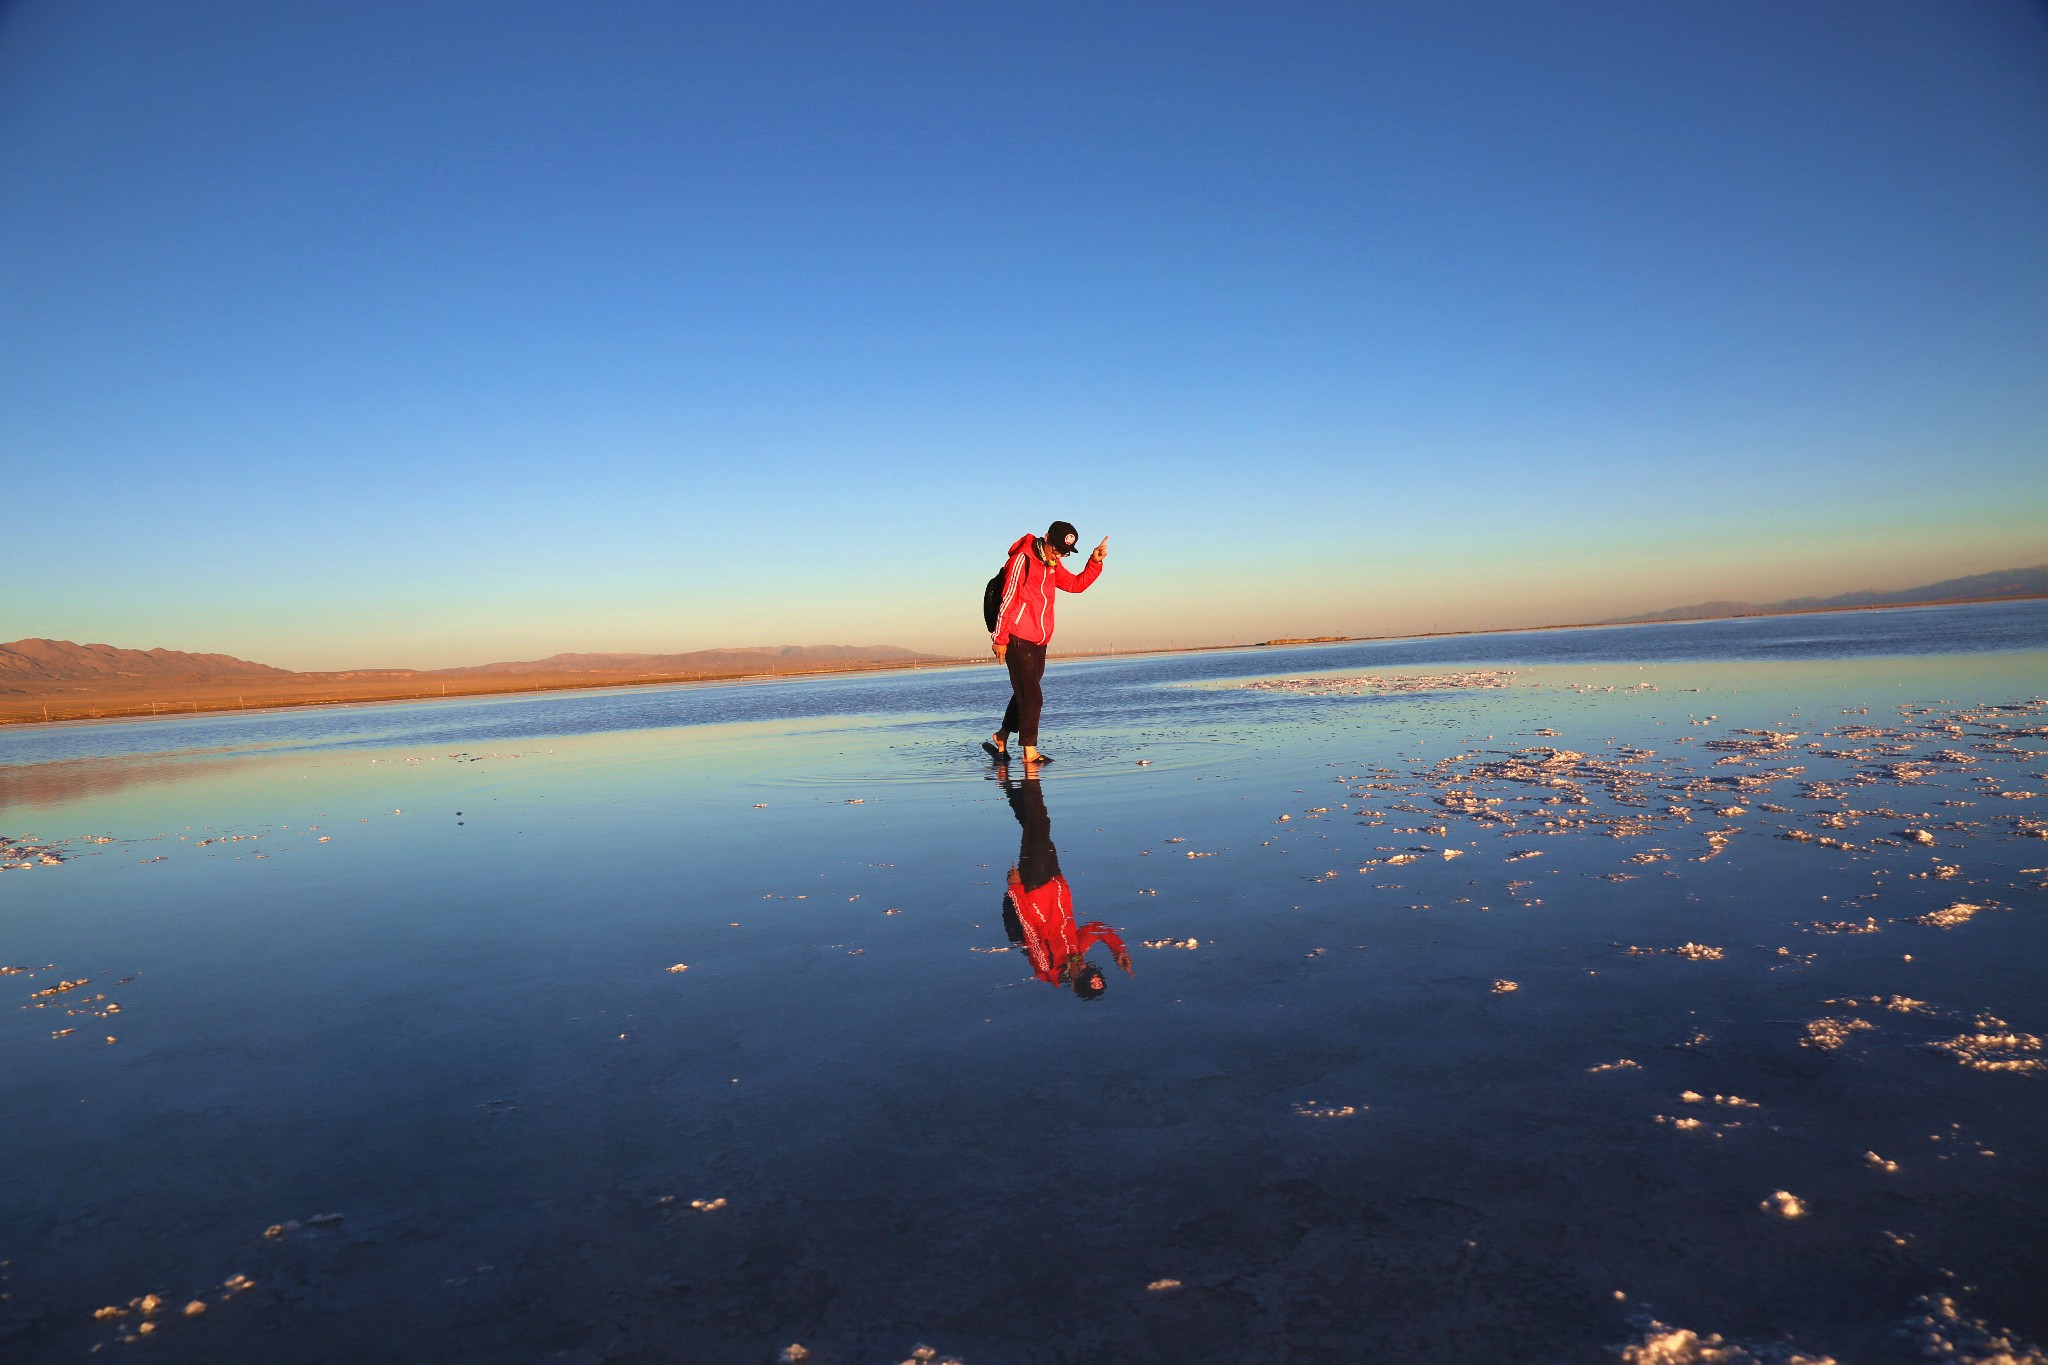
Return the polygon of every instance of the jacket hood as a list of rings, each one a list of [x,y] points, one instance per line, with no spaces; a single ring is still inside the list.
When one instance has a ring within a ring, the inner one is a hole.
[[[1020,552],[1026,550],[1037,538],[1035,533],[1027,533],[1009,547],[1008,556],[1013,557]]]

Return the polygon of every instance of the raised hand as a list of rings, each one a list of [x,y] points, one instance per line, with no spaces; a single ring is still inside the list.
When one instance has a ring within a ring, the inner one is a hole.
[[[1105,560],[1108,538],[1106,535],[1091,554],[1090,558],[1091,562],[1099,564]]]

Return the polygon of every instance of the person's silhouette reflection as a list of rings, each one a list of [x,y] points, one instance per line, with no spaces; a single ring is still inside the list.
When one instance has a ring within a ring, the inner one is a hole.
[[[1016,783],[1005,774],[1000,780],[1022,830],[1019,858],[1007,875],[1002,918],[1009,938],[1029,955],[1036,978],[1053,985],[1069,985],[1082,1000],[1094,1000],[1106,990],[1106,979],[1101,969],[1087,960],[1086,953],[1097,941],[1108,946],[1117,965],[1128,975],[1134,972],[1122,939],[1103,921],[1076,924],[1071,889],[1061,870],[1039,781],[1032,777]]]

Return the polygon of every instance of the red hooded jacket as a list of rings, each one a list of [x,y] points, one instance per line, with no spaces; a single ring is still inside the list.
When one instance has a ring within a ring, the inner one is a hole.
[[[1095,942],[1104,942],[1119,959],[1126,950],[1122,939],[1104,922],[1096,921],[1081,925],[1075,922],[1070,886],[1064,876],[1056,876],[1042,886],[1028,890],[1020,884],[1011,884],[1008,893],[1023,933],[1023,945],[1030,958],[1037,979],[1053,984],[1064,984],[1064,971],[1071,959],[1084,955]]]
[[[1101,562],[1092,558],[1081,573],[1075,575],[1059,562],[1049,569],[1033,549],[1036,535],[1025,535],[1010,547],[1002,604],[991,640],[996,646],[1006,645],[1012,637],[1038,644],[1048,644],[1053,636],[1055,588],[1075,593],[1085,591],[1100,575]]]

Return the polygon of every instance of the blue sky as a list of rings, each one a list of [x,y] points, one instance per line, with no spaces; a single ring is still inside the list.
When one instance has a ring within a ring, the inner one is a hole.
[[[13,487],[0,639],[31,635],[230,652],[288,666],[439,665],[577,651],[835,641],[978,650],[978,591],[1011,538],[1061,516],[1113,544],[1102,585],[1061,613],[1069,648],[1544,624],[1693,602],[1901,586],[2048,556],[2048,19],[2025,3],[979,5],[358,3],[18,3],[0,9],[0,451]]]

